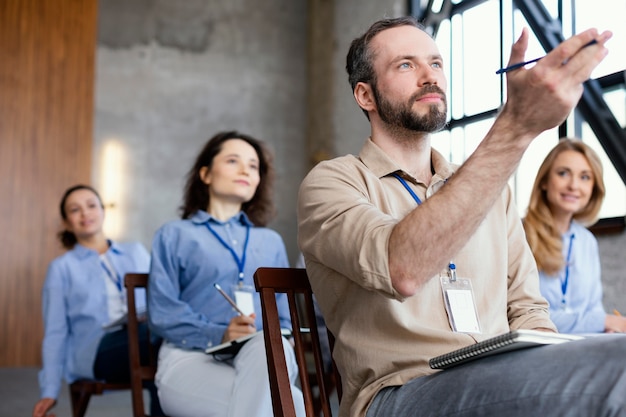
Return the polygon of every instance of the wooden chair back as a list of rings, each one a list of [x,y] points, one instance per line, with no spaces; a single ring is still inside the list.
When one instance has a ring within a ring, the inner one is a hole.
[[[143,383],[146,381],[154,381],[157,367],[157,350],[152,343],[148,343],[148,350],[149,356],[147,365],[141,364],[141,350],[139,334],[139,321],[137,317],[137,313],[135,301],[135,289],[144,287],[147,291],[149,274],[145,273],[130,273],[125,275],[124,282],[127,291],[128,317],[127,329],[128,333],[128,338],[129,360],[130,370],[133,417],[146,417],[143,396]],[[148,340],[150,340],[150,335],[148,331]]]
[[[254,278],[256,289],[260,294],[262,309],[262,316],[274,417],[296,417],[283,346],[276,297],[278,293],[285,293],[288,300],[292,324],[295,354],[298,365],[300,381],[305,403],[306,415],[310,417],[317,416],[320,410],[325,417],[332,417],[330,397],[336,387],[339,400],[341,400],[341,385],[339,375],[333,362],[331,376],[325,373],[319,334],[315,316],[313,295],[305,269],[295,268],[259,268],[255,273]],[[317,411],[315,406],[316,398],[314,391],[318,392],[321,408]],[[307,366],[307,359],[311,353],[313,358],[314,366]],[[329,333],[332,348],[333,336]],[[310,376],[311,372],[314,376],[313,381]],[[314,383],[318,389],[314,390]],[[300,316],[302,311],[305,317]],[[306,352],[309,348],[312,352]]]

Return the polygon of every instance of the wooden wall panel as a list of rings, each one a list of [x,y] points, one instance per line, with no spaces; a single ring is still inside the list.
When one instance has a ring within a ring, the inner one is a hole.
[[[90,181],[92,150],[97,7],[97,0],[1,0],[0,5],[0,366],[39,366],[42,339],[41,290],[48,263],[63,251],[54,236],[59,229],[58,202],[64,190],[73,183]]]

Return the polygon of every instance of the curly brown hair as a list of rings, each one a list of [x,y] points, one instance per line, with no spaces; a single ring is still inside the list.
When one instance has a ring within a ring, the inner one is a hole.
[[[273,193],[274,171],[272,163],[273,157],[266,145],[261,141],[251,136],[234,131],[219,132],[207,142],[187,175],[187,179],[184,191],[184,204],[180,207],[181,218],[186,219],[190,217],[198,210],[206,210],[209,205],[210,198],[207,187],[200,177],[200,170],[204,167],[211,168],[214,158],[222,149],[224,142],[233,139],[240,139],[251,145],[255,150],[259,159],[259,168],[260,182],[252,199],[242,205],[242,210],[256,226],[266,226],[276,213],[272,197]]]

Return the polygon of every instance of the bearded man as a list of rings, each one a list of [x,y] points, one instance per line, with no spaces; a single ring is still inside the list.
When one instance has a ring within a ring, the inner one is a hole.
[[[339,417],[419,416],[609,416],[626,415],[626,362],[623,358],[624,335],[606,339],[594,338],[495,355],[442,371],[431,370],[428,359],[518,328],[556,332],[548,312],[548,304],[540,293],[536,266],[507,182],[530,143],[543,132],[562,123],[580,99],[584,82],[607,53],[604,45],[612,33],[590,29],[568,39],[530,69],[521,68],[507,73],[508,99],[487,135],[464,164],[455,167],[431,147],[431,134],[446,125],[446,83],[443,60],[433,39],[414,18],[405,17],[375,22],[365,34],[353,41],[347,57],[347,71],[355,100],[370,121],[371,133],[358,156],[344,156],[318,164],[304,179],[298,197],[298,241],[311,283],[328,328],[336,338],[333,355],[342,379],[343,394]],[[511,63],[523,62],[529,36],[526,29],[512,48]]]

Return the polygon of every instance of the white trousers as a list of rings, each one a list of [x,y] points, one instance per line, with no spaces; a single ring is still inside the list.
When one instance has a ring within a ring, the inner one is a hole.
[[[263,334],[261,333],[248,341],[241,349],[237,356],[230,363],[217,361],[212,356],[200,351],[192,351],[180,349],[169,343],[163,343],[160,349],[157,372],[155,380],[162,408],[167,415],[173,417],[272,417],[273,413]],[[294,385],[298,374],[297,365],[293,349],[287,340],[283,339],[285,352],[291,383],[291,388],[298,417],[305,417],[303,398],[300,389]]]

